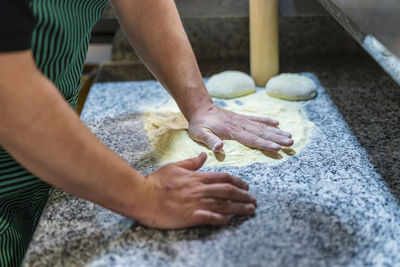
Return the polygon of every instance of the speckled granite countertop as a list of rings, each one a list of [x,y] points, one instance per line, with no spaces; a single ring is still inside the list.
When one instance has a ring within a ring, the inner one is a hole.
[[[370,265],[391,266],[400,265],[400,88],[371,60],[331,60],[316,59],[315,63],[310,59],[301,64],[290,62],[282,66],[283,71],[308,72],[321,83],[318,98],[303,104],[308,116],[316,125],[312,141],[300,154],[277,166],[257,164],[246,167],[203,168],[203,170],[227,171],[243,178],[251,185],[251,192],[257,197],[259,206],[255,218],[236,217],[229,226],[219,228],[205,227],[176,231],[163,231],[149,229],[91,203],[58,190],[54,191],[41,220],[25,259],[24,266],[269,266],[366,266]],[[142,155],[150,147],[144,131],[140,111],[150,103],[165,100],[168,96],[158,83],[151,81],[141,82],[98,83],[92,88],[83,112],[82,118],[92,131],[113,150],[142,172],[147,173],[157,168]]]

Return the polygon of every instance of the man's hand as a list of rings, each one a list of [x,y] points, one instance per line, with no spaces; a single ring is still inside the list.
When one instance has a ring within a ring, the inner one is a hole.
[[[154,173],[146,177],[146,182],[144,182],[143,193],[146,197],[141,205],[138,220],[141,223],[151,227],[167,229],[175,229],[200,225],[223,225],[229,222],[229,215],[252,215],[255,210],[256,200],[248,194],[248,185],[240,179],[225,173],[209,173],[195,172],[205,163],[207,156],[203,151],[198,157],[189,159],[175,163],[166,165]]]
[[[189,134],[193,139],[206,145],[215,152],[219,152],[223,151],[223,139],[230,140],[235,140],[249,147],[270,151],[279,151],[282,146],[291,146],[294,142],[290,133],[281,130],[277,127],[280,122],[268,118],[243,115],[232,112],[212,104],[198,109],[189,117]]]
[[[173,97],[190,125],[189,131],[192,138],[207,145],[215,151],[221,151],[223,144],[222,139],[231,139],[236,140],[245,145],[263,150],[276,151],[282,146],[291,146],[293,142],[291,135],[277,128],[278,122],[265,118],[257,118],[236,114],[217,107],[213,104],[204,84],[191,47],[180,20],[175,4],[173,0],[150,0],[146,1],[134,0],[113,0],[112,2],[122,26],[127,36],[135,50],[153,74],[170,93]]]

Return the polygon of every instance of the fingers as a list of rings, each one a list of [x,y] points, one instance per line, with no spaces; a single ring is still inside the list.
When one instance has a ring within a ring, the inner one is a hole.
[[[218,213],[207,210],[196,210],[192,215],[188,226],[203,225],[225,225],[229,223],[230,219],[228,215],[218,214]]]
[[[273,133],[280,136],[287,138],[291,138],[292,137],[291,133],[287,132],[275,127],[270,126],[257,122],[250,122],[248,123],[243,125],[242,127],[248,131],[258,135],[263,134],[269,133]]]
[[[261,134],[261,137],[267,140],[269,140],[273,142],[282,146],[284,146],[289,147],[293,145],[294,141],[293,139],[285,137],[281,135],[279,135],[275,133],[269,132],[271,133],[267,133]]]
[[[247,115],[248,118],[253,121],[256,122],[262,123],[273,126],[275,127],[279,125],[279,121],[266,117],[255,116]]]
[[[259,124],[255,126],[258,126],[258,128],[273,132],[277,134],[288,138],[292,138],[292,134],[288,132],[282,130],[278,128],[269,126],[266,126],[262,124]]]
[[[288,138],[290,138],[292,137],[291,133],[284,131],[276,127],[279,125],[279,122],[276,120],[271,119],[266,117],[262,117],[247,115],[248,118],[253,122],[255,122],[258,129],[262,129],[271,131],[279,135],[282,135]],[[271,126],[273,127],[268,127],[267,125]]]
[[[205,128],[199,128],[198,130],[191,133],[190,134],[193,139],[204,144],[214,151],[215,152],[222,152],[223,146],[224,144],[222,140],[217,136],[209,130]]]
[[[239,142],[249,147],[250,147],[262,150],[273,151],[278,151],[282,148],[277,144],[272,141],[266,140],[256,135],[249,132],[244,131],[240,131],[238,132],[232,133],[232,137]]]
[[[216,173],[211,172],[207,173],[200,173],[203,177],[202,181],[206,184],[218,183],[220,184],[224,183],[228,183],[233,185],[243,190],[249,191],[249,187],[247,183],[241,179],[239,178],[226,173]]]
[[[175,165],[189,170],[196,171],[202,167],[205,162],[207,158],[207,154],[205,152],[201,152],[197,157],[191,158],[175,163]]]
[[[258,123],[256,124],[249,124],[242,126],[245,130],[262,138],[273,142],[282,146],[289,146],[293,145],[294,141],[294,140],[290,138],[291,134],[283,131],[277,128],[271,127],[272,126],[267,126],[263,124]]]
[[[251,203],[245,203],[235,202],[218,199],[213,199],[209,198],[207,199],[202,199],[201,201],[201,205],[205,210],[209,210],[220,214],[229,215],[250,215],[254,214],[255,210],[255,205]]]
[[[252,203],[252,204],[256,205],[256,199],[253,197],[248,193],[246,191],[236,187],[230,184],[211,184],[207,185],[204,189],[203,196],[205,198],[214,198],[233,201],[236,202]]]
[[[201,224],[212,225],[224,225],[229,223],[229,215],[242,215],[247,216],[255,214],[256,200],[244,191],[237,188],[231,185],[217,184],[211,184],[206,190],[206,197],[200,200],[200,209],[195,211],[192,215],[189,224],[192,226]]]
[[[250,147],[270,151],[278,151],[282,148],[280,146],[288,147],[293,145],[294,141],[291,137],[292,137],[291,133],[282,130],[276,127],[278,122],[269,118],[253,116],[246,116],[246,118],[241,120],[240,130],[231,131],[229,137],[231,139],[238,141],[243,144]]]

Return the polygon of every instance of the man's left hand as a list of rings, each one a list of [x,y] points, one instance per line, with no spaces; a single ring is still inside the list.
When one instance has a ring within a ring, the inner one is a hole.
[[[294,144],[291,134],[278,128],[279,122],[270,118],[253,116],[238,114],[219,107],[214,104],[208,106],[199,108],[191,115],[189,122],[189,134],[193,139],[206,145],[215,152],[222,152],[224,144],[222,140],[235,140],[249,147],[269,151],[279,151],[282,146],[288,147]]]

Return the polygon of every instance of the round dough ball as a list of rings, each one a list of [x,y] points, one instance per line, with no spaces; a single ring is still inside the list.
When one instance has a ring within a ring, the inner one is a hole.
[[[207,81],[206,86],[208,91],[211,96],[219,98],[232,98],[247,95],[255,92],[255,83],[251,76],[245,73],[238,71],[225,71],[214,75]]]
[[[266,90],[268,94],[272,97],[288,100],[294,101],[301,100],[308,100],[314,98],[317,94],[317,86],[314,81],[307,77],[298,74],[284,73],[286,74],[281,74],[270,79],[266,85]]]

